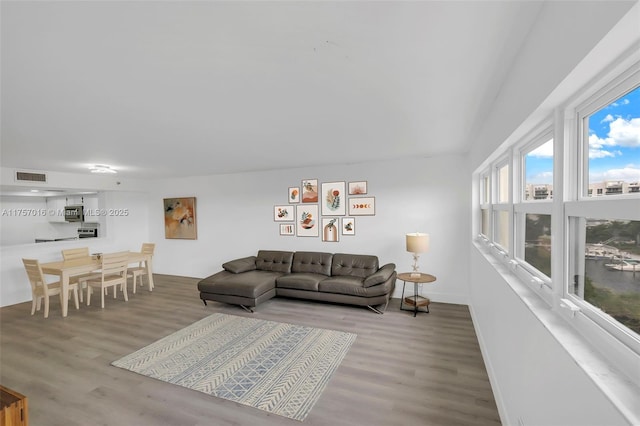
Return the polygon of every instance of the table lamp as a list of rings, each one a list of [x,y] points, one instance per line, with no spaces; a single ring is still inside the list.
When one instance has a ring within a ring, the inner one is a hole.
[[[406,250],[413,254],[414,263],[413,264],[413,272],[411,273],[411,277],[418,277],[421,275],[418,271],[418,261],[420,253],[426,253],[429,249],[429,234],[421,233],[410,233],[406,235]]]

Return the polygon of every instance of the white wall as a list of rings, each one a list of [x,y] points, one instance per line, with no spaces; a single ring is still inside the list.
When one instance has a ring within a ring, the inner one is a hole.
[[[205,277],[221,270],[221,264],[235,258],[256,254],[259,249],[299,251],[303,250],[368,254],[377,255],[381,263],[394,262],[399,271],[411,271],[412,256],[405,251],[405,234],[409,232],[426,232],[431,234],[431,251],[421,256],[419,264],[422,271],[436,275],[437,281],[423,290],[434,300],[457,303],[467,303],[468,279],[465,268],[459,266],[468,264],[469,207],[470,191],[465,171],[468,166],[466,156],[443,156],[435,158],[333,166],[177,179],[158,182],[150,197],[150,240],[157,244],[154,266],[156,272],[197,277]],[[287,204],[288,187],[301,186],[301,180],[315,178],[320,182],[364,180],[368,182],[368,196],[376,197],[376,216],[356,216],[356,236],[341,236],[338,243],[321,242],[321,238],[280,236],[278,223],[273,221],[273,205]],[[163,198],[195,196],[197,200],[198,240],[168,240],[164,238]],[[396,288],[396,298],[402,289]]]
[[[529,300],[524,300],[514,291],[506,280],[481,253],[474,249],[471,256],[472,281],[470,287],[471,310],[476,330],[490,375],[496,400],[501,407],[502,422],[506,425],[547,425],[606,426],[625,425],[629,424],[603,392],[576,363],[553,335],[528,307]]]

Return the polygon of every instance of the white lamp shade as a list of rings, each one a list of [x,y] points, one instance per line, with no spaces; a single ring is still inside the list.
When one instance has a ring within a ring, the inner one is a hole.
[[[426,253],[429,249],[430,241],[429,234],[421,233],[410,233],[406,235],[406,251],[412,253]]]

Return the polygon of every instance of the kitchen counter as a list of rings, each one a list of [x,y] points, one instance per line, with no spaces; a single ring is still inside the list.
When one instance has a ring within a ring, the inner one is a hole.
[[[79,238],[76,236],[72,237],[36,237],[35,240],[36,243],[48,242],[59,241],[67,241],[76,240]]]

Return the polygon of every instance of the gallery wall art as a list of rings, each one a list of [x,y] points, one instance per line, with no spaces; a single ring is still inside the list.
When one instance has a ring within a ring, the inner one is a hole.
[[[196,206],[196,197],[184,197],[182,198],[166,198],[163,200],[164,208],[165,237],[167,239],[197,239]]]
[[[375,215],[375,197],[353,197],[349,199],[349,215]]]
[[[319,236],[319,224],[318,205],[303,205],[296,205],[296,230],[298,236],[306,236],[315,237]]]
[[[345,182],[329,182],[321,184],[322,208],[322,215],[346,215],[346,209],[345,202],[346,204],[345,191]]]
[[[278,205],[274,207],[274,221],[294,221],[294,207],[289,205]]]
[[[369,195],[368,181],[331,181],[321,182],[315,179],[302,179],[299,186],[288,186],[286,204],[275,204],[273,210],[273,220],[279,223],[279,235],[284,236],[313,237],[320,237],[325,242],[339,242],[342,236],[348,237],[356,235],[356,216],[375,216],[375,197]]]
[[[302,203],[318,203],[318,179],[308,179],[302,181]]]

